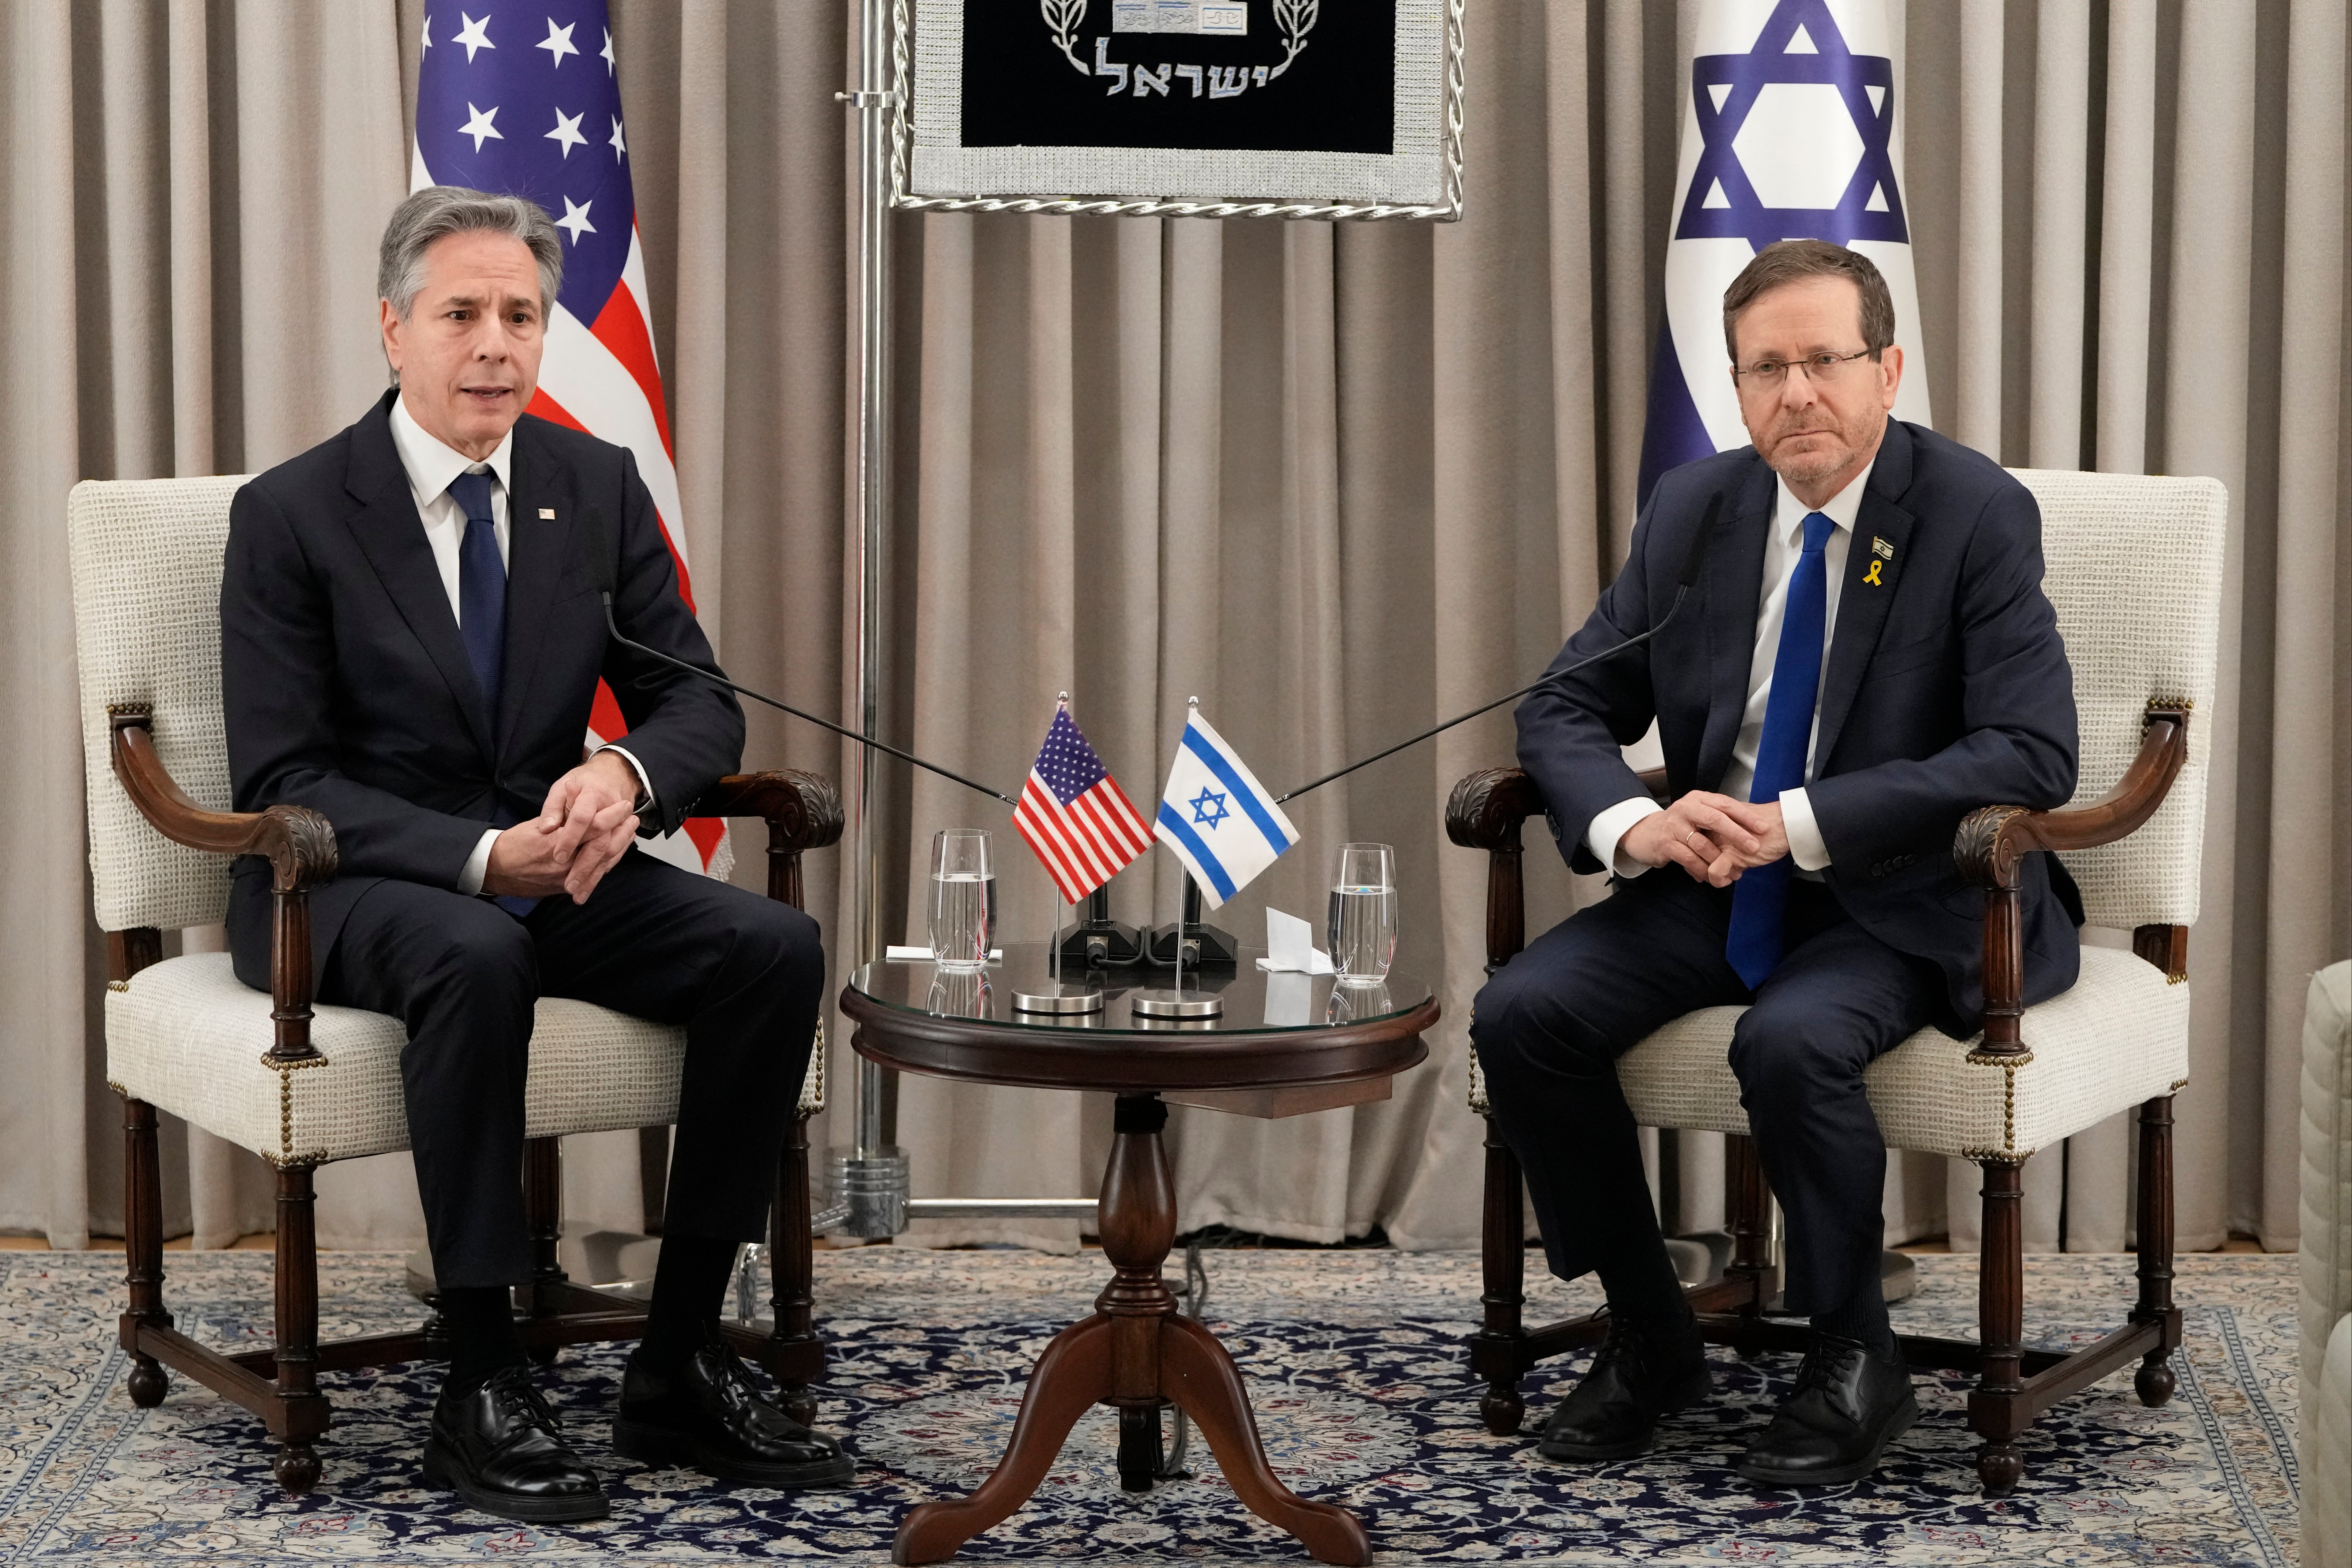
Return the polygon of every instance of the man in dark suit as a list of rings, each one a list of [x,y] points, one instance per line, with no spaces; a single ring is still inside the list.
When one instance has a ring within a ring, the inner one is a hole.
[[[807,1063],[824,977],[818,928],[801,912],[632,850],[636,835],[676,830],[694,801],[740,763],[744,721],[731,693],[628,651],[609,638],[589,556],[599,510],[617,533],[614,612],[626,637],[706,669],[717,666],[687,605],[653,504],[628,450],[526,415],[562,275],[559,235],[544,212],[522,199],[436,186],[401,204],[382,242],[380,330],[398,385],[352,427],[247,484],[234,500],[222,592],[223,687],[236,809],[290,803],[318,809],[335,828],[341,875],[310,896],[318,997],[404,1019],[403,1086],[417,1177],[452,1353],[424,1460],[427,1473],[485,1510],[535,1521],[603,1518],[606,1500],[532,1386],[510,1304],[530,1267],[520,1184],[526,1067],[536,999],[562,994],[687,1027],[688,1039],[664,1236],[648,1327],[625,1376],[614,1446],[625,1455],[775,1488],[842,1483],[851,1469],[837,1443],[793,1421],[765,1397],[716,1332],[719,1304],[740,1242],[762,1238],[783,1133]],[[228,923],[237,973],[262,990],[269,982],[269,868],[254,860],[237,867]],[[630,728],[625,744],[583,752],[597,679],[610,684]]]
[[[1663,620],[1711,500],[1722,505],[1690,603],[1646,647],[1554,682],[1518,708],[1519,751],[1572,868],[1615,873],[1615,891],[1532,942],[1481,990],[1471,1026],[1496,1122],[1525,1167],[1552,1271],[1566,1279],[1597,1269],[1610,1303],[1611,1334],[1585,1377],[1549,1420],[1541,1452],[1573,1461],[1623,1458],[1647,1449],[1660,1417],[1705,1396],[1710,1385],[1701,1343],[1661,1237],[1615,1059],[1668,1020],[1701,1006],[1747,1004],[1729,1053],[1761,1161],[1787,1216],[1788,1306],[1811,1315],[1814,1334],[1793,1388],[1738,1468],[1771,1487],[1843,1482],[1867,1473],[1918,1413],[1880,1290],[1885,1146],[1863,1088],[1866,1063],[1927,1025],[1971,1035],[1980,1016],[1983,893],[1961,883],[1950,853],[1958,821],[1980,804],[2058,807],[2075,786],[2076,734],[2070,668],[2041,579],[2040,516],[2030,493],[1991,461],[1918,426],[1889,420],[1903,367],[1887,287],[1866,258],[1819,241],[1786,241],[1761,250],[1725,295],[1725,322],[1742,415],[1754,444],[1663,475],[1635,529],[1629,561],[1554,668],[1613,646]],[[2021,874],[2029,1003],[2065,990],[2077,974],[2080,901],[2052,857],[2032,857]],[[1655,719],[1674,802],[1661,809],[1622,758]]]

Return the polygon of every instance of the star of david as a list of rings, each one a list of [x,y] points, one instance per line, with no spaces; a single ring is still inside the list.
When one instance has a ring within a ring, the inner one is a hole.
[[[1215,827],[1230,815],[1226,805],[1227,797],[1224,794],[1211,792],[1204,787],[1200,795],[1188,803],[1192,808],[1194,824]]]
[[[1738,237],[1758,249],[1782,238],[1812,237],[1844,246],[1859,239],[1907,243],[1908,236],[1889,147],[1894,118],[1892,60],[1885,57],[1853,54],[1848,47],[1824,0],[1780,0],[1747,54],[1696,56],[1692,64],[1692,93],[1703,145],[1675,229],[1675,238]],[[1825,84],[1837,89],[1862,142],[1862,156],[1838,201],[1831,208],[1766,206],[1733,145],[1766,88],[1777,84]]]

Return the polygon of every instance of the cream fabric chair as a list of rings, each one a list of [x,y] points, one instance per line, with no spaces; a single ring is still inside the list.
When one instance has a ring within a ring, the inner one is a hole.
[[[398,1066],[405,1031],[395,1019],[349,1007],[311,1006],[307,890],[334,876],[333,831],[315,812],[282,806],[259,815],[232,815],[220,689],[218,599],[230,503],[241,476],[138,482],[82,482],[70,494],[68,515],[94,901],[110,949],[106,1017],[109,1083],[125,1099],[129,1306],[120,1327],[134,1401],[151,1406],[164,1397],[171,1365],[261,1415],[282,1446],[275,1469],[289,1491],[306,1491],[319,1473],[313,1443],[329,1423],[316,1373],[429,1356],[432,1330],[318,1345],[311,1174],[319,1164],[408,1147]],[[564,1342],[635,1337],[644,1322],[637,1309],[571,1284],[558,1266],[561,1134],[669,1124],[677,1110],[686,1033],[574,1000],[539,1003],[528,1076],[526,1182],[536,1260],[526,1342],[542,1357]],[[257,1152],[278,1170],[275,1347],[225,1356],[178,1332],[163,1305],[155,1111],[160,1109]],[[810,1226],[805,1121],[824,1101],[820,1039],[782,1167],[771,1250],[777,1265],[775,1332],[765,1338],[733,1330],[743,1352],[768,1365],[804,1412],[824,1357],[809,1317]],[[770,823],[770,896],[799,904],[801,852],[836,841],[842,824],[831,783],[805,773],[730,777],[698,805],[698,815],[761,816]],[[269,856],[277,887],[274,998],[241,985],[224,953],[162,959],[161,931],[222,921],[232,854]]]
[[[1985,1172],[1979,1342],[1906,1339],[1912,1363],[1978,1372],[1969,1418],[1982,1438],[1979,1472],[1989,1492],[2010,1490],[2022,1471],[2015,1439],[2046,1405],[2139,1358],[2137,1392],[2150,1405],[2170,1397],[2180,1318],[2171,1300],[2171,1096],[2188,1079],[2187,929],[2197,919],[2209,727],[2189,722],[2214,698],[2227,495],[2215,480],[2019,470],[2042,510],[2046,581],[2074,668],[2080,731],[2080,787],[2074,806],[2047,814],[1990,802],[1962,823],[1953,852],[1963,871],[1988,889],[1989,910],[2014,909],[2018,858],[2040,850],[2060,851],[2083,894],[2089,924],[2134,931],[2133,952],[2087,946],[2074,987],[2022,1013],[2015,921],[1987,922],[1987,1034],[1963,1043],[1926,1029],[1879,1058],[1865,1072],[1866,1091],[1889,1146],[1973,1159]],[[2130,1107],[2140,1106],[2139,1295],[2124,1327],[2070,1356],[2022,1348],[2021,1170],[2032,1154]],[[1619,1061],[1619,1079],[1640,1124],[1727,1132],[1736,1254],[1727,1279],[1691,1292],[1706,1334],[1746,1350],[1801,1347],[1802,1331],[1761,1318],[1777,1277],[1769,1251],[1769,1199],[1727,1057],[1738,1007],[1695,1011],[1646,1038]],[[1517,1160],[1490,1126],[1486,1142],[1486,1317],[1473,1342],[1473,1369],[1489,1384],[1481,1410],[1496,1433],[1516,1431],[1525,1413],[1517,1381],[1535,1362],[1601,1337],[1592,1319],[1528,1331],[1520,1324],[1522,1181]],[[1523,943],[1519,824],[1544,808],[1524,773],[1503,768],[1464,778],[1448,804],[1448,832],[1456,843],[1490,851],[1489,970],[1501,966]],[[1471,1109],[1487,1110],[1474,1056]]]
[[[2302,1532],[2308,1568],[2352,1568],[2352,962],[2339,962],[2315,974],[2307,996],[2302,1085],[2300,1316]]]

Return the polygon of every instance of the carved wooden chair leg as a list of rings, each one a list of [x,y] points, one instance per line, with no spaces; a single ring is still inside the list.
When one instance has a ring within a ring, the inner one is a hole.
[[[532,1257],[529,1314],[532,1320],[552,1316],[561,1311],[561,1287],[569,1281],[557,1256],[562,1228],[562,1156],[560,1138],[548,1137],[527,1140],[524,1166],[524,1195]],[[559,1358],[559,1345],[536,1343],[526,1331],[527,1353],[536,1365],[551,1365]]]
[[[2177,1380],[2168,1358],[2181,1340],[2181,1315],[2172,1301],[2174,1205],[2171,1140],[2173,1099],[2168,1095],[2146,1100],[2140,1110],[2140,1155],[2137,1215],[2139,1297],[2129,1321],[2162,1324],[2162,1342],[2146,1354],[2135,1378],[2135,1391],[2144,1405],[2153,1407],[2165,1405],[2175,1391]]]
[[[1525,1247],[1523,1174],[1518,1162],[1490,1119],[1486,1124],[1482,1245],[1482,1329],[1471,1338],[1473,1369],[1487,1384],[1479,1405],[1486,1429],[1499,1437],[1517,1434],[1525,1418],[1525,1401],[1518,1385],[1522,1370]]]
[[[136,1349],[136,1333],[142,1323],[169,1328],[173,1321],[163,1305],[160,1172],[156,1112],[152,1105],[125,1095],[125,1243],[129,1309],[120,1322],[121,1341],[133,1361],[127,1385],[135,1405],[155,1407],[166,1395],[169,1379],[158,1361]]]
[[[1726,1275],[1743,1281],[1747,1287],[1737,1310],[1741,1328],[1733,1343],[1743,1357],[1762,1349],[1758,1334],[1764,1324],[1762,1310],[1774,1295],[1777,1271],[1771,1254],[1771,1194],[1753,1139],[1744,1134],[1727,1134],[1726,1155],[1727,1205],[1733,1239],[1733,1252]]]
[[[812,1206],[807,1116],[802,1114],[792,1121],[780,1163],[778,1187],[772,1213],[771,1247],[772,1368],[796,1369],[822,1354],[814,1328]],[[795,1420],[814,1425],[817,1402],[807,1382],[789,1370],[778,1370],[782,1408]]]
[[[1987,1159],[1979,1162],[1983,1173],[1979,1290],[1979,1341],[1982,1350],[1979,1385],[1969,1397],[1969,1426],[1986,1441],[1977,1459],[1980,1480],[1988,1496],[2006,1495],[2021,1478],[2022,1461],[2014,1439],[2032,1423],[2021,1384],[2022,1331],[2021,1161]]]
[[[282,1445],[274,1467],[275,1478],[289,1494],[299,1496],[316,1485],[321,1467],[313,1443],[327,1428],[331,1410],[316,1384],[318,1301],[312,1166],[289,1164],[278,1172],[275,1275],[276,1401],[267,1424]]]

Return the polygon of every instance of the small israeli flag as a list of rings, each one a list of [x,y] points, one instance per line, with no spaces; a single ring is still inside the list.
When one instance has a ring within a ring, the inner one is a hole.
[[[1211,907],[1220,907],[1298,840],[1298,832],[1234,751],[1200,715],[1194,700],[1159,808],[1154,833],[1185,865]]]

